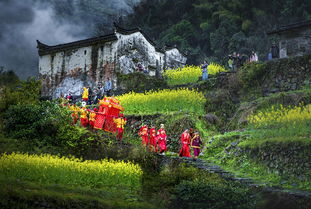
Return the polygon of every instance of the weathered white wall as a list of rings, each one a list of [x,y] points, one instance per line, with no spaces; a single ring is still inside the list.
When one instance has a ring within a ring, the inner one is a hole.
[[[68,95],[70,93],[73,95],[80,95],[82,92],[83,87],[85,86],[85,82],[82,79],[78,78],[66,77],[56,88],[53,92],[52,98],[58,98],[63,93],[64,95]]]
[[[165,51],[165,57],[166,65],[168,69],[176,68],[186,64],[187,58],[182,54],[181,54],[177,48],[175,48]]]
[[[74,69],[81,68],[82,70],[82,72],[86,72],[91,66],[92,61],[91,60],[92,47],[81,47],[83,48],[76,49],[66,53],[65,56],[65,66],[66,72],[69,72]],[[62,52],[61,57],[64,57],[64,55]]]
[[[52,54],[41,56],[39,58],[39,73],[43,82],[42,95],[57,97],[62,93],[67,94],[70,90],[73,95],[81,93],[75,89],[80,89],[82,85],[86,86],[95,87],[100,82],[104,82],[107,77],[111,78],[115,82],[115,78],[113,75],[115,64],[116,46],[116,42],[109,42],[96,46],[83,47],[76,49],[63,51]],[[92,67],[92,56],[96,56],[97,67],[94,63]]]
[[[39,56],[39,74],[42,80],[42,95],[57,97],[62,93],[66,94],[70,91],[74,95],[79,95],[83,86],[89,86],[93,88],[98,85],[99,82],[103,83],[108,78],[112,79],[113,88],[117,88],[116,73],[118,69],[122,74],[134,73],[139,63],[148,71],[148,75],[155,76],[157,71],[161,74],[164,67],[173,68],[181,64],[186,62],[186,58],[176,49],[172,49],[165,52],[165,54],[159,51],[147,40],[141,32],[136,32],[128,35],[116,33],[118,40],[76,49],[62,51],[47,55]]]

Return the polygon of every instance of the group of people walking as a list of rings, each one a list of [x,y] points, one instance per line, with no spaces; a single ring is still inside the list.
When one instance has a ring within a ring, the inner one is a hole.
[[[181,148],[179,152],[179,156],[182,157],[191,157],[191,152],[190,148],[193,148],[193,151],[194,159],[197,159],[201,151],[201,147],[203,144],[199,134],[199,132],[194,132],[191,128],[190,132],[187,128],[181,135]]]
[[[86,103],[87,105],[98,104],[99,100],[105,96],[109,97],[111,96],[112,86],[112,82],[108,77],[103,85],[101,82],[94,88],[89,87],[91,86],[87,86],[83,87],[82,92],[82,101]],[[69,91],[67,95],[65,95],[62,92],[59,99],[67,100],[68,103],[73,104],[80,100],[80,96],[78,99],[75,95],[75,98],[70,91]]]
[[[157,131],[155,126],[151,126],[150,130],[147,125],[142,125],[138,133],[138,134],[141,138],[142,142],[143,147],[149,147],[150,151],[156,152],[157,153],[164,154],[165,151],[167,151],[167,136],[166,132],[164,128],[164,124],[162,124],[161,123],[159,131],[158,129]],[[203,144],[199,134],[199,132],[194,132],[192,128],[190,131],[187,128],[181,135],[181,148],[179,152],[179,156],[182,157],[191,157],[191,152],[190,148],[194,149],[193,150],[193,155],[194,159],[197,159],[201,151],[201,147]]]
[[[105,81],[105,85],[103,86],[100,82],[97,87],[92,90],[89,86],[83,88],[82,96],[82,100],[88,104],[89,105],[93,104],[97,104],[100,99],[105,96],[109,97],[110,95],[111,97],[112,84],[111,80],[109,78]]]
[[[234,53],[229,55],[228,58],[228,63],[229,69],[234,71],[238,69],[244,65],[244,64],[252,62],[257,62],[258,60],[258,56],[256,52],[252,51],[250,55],[242,54],[242,55],[238,53],[234,52]]]
[[[167,135],[165,129],[164,124],[161,124],[159,129],[156,131],[156,127],[155,126],[151,126],[151,127],[149,130],[147,125],[143,125],[140,129],[138,133],[142,140],[142,145],[146,147],[150,146],[149,147],[150,151],[157,152],[159,151],[160,154],[164,154],[164,153],[167,149]]]

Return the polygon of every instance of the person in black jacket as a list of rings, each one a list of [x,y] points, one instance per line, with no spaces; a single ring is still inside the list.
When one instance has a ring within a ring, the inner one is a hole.
[[[271,47],[272,58],[275,59],[279,58],[279,48],[278,47],[274,42]]]

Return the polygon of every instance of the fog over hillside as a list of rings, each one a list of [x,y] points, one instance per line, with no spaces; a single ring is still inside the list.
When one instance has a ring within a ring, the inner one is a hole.
[[[107,31],[111,29],[113,21],[117,20],[120,16],[124,16],[132,12],[132,8],[141,0],[70,0],[66,1],[58,0],[0,0],[0,6],[1,10],[0,15],[0,66],[10,69],[13,69],[20,78],[25,79],[30,76],[36,76],[38,72],[37,68],[38,62],[38,56],[36,46],[37,39],[44,43],[52,45],[74,41],[96,35],[100,35],[96,32],[95,28],[101,28],[101,31]]]

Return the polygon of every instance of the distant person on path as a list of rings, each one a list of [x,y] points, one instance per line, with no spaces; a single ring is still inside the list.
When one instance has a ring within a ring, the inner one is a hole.
[[[162,124],[161,123],[160,128],[157,132],[157,137],[156,139],[160,148],[160,154],[164,154],[164,153],[167,149],[167,137],[166,132],[164,128],[164,124]]]
[[[267,56],[267,60],[269,61],[272,60],[272,56],[271,49]]]
[[[155,126],[152,126],[150,129],[149,133],[150,139],[150,151],[157,152],[157,146],[156,135],[156,131]]]
[[[252,51],[249,61],[252,62],[257,62],[258,61],[258,57],[257,54],[253,51]]]
[[[137,66],[137,71],[140,72],[144,72],[144,68],[142,64],[140,62]]]
[[[179,154],[180,157],[191,157],[190,150],[190,139],[191,141],[189,131],[187,128],[182,134],[181,137],[181,142],[182,146],[180,151]]]
[[[93,101],[93,97],[94,97],[92,89],[91,90],[90,86],[87,87],[89,93],[88,98],[88,105],[91,105]]]
[[[200,146],[203,144],[200,137],[198,132],[197,131],[194,135],[194,136],[191,140],[191,147],[193,148],[194,154],[194,159],[197,159],[200,153]]]
[[[202,80],[204,81],[208,79],[208,65],[207,61],[204,61],[204,62],[201,68],[202,68]]]
[[[111,79],[110,81],[110,77],[109,79],[108,77],[105,83],[105,87],[104,87],[106,94],[108,97],[111,96],[112,84]]]
[[[242,60],[239,53],[236,55],[236,69],[239,69],[242,65]]]
[[[228,58],[228,65],[230,70],[232,71],[233,69],[233,60],[232,55],[229,55]]]
[[[231,70],[236,71],[237,69],[237,55],[235,51],[232,56],[233,63],[232,64],[233,69]]]
[[[271,47],[272,59],[276,59],[279,58],[279,48],[278,47],[274,42]]]
[[[243,64],[246,64],[247,63],[249,59],[247,55],[246,54],[242,54],[240,58],[241,62],[241,67],[245,65]]]
[[[97,104],[98,102],[99,97],[98,96],[99,92],[98,94],[98,90],[96,87],[93,92],[94,95],[92,100],[93,104]]]
[[[146,147],[148,146],[148,127],[147,125],[143,125],[140,129],[139,132],[139,136],[141,136],[142,141],[142,145]]]
[[[104,97],[105,91],[105,90],[102,84],[102,82],[99,82],[97,86],[98,94],[97,95],[98,99],[102,99],[103,95]]]
[[[73,99],[72,96],[71,92],[68,92],[68,96],[67,94],[66,99],[67,99],[69,104],[71,104]]]

